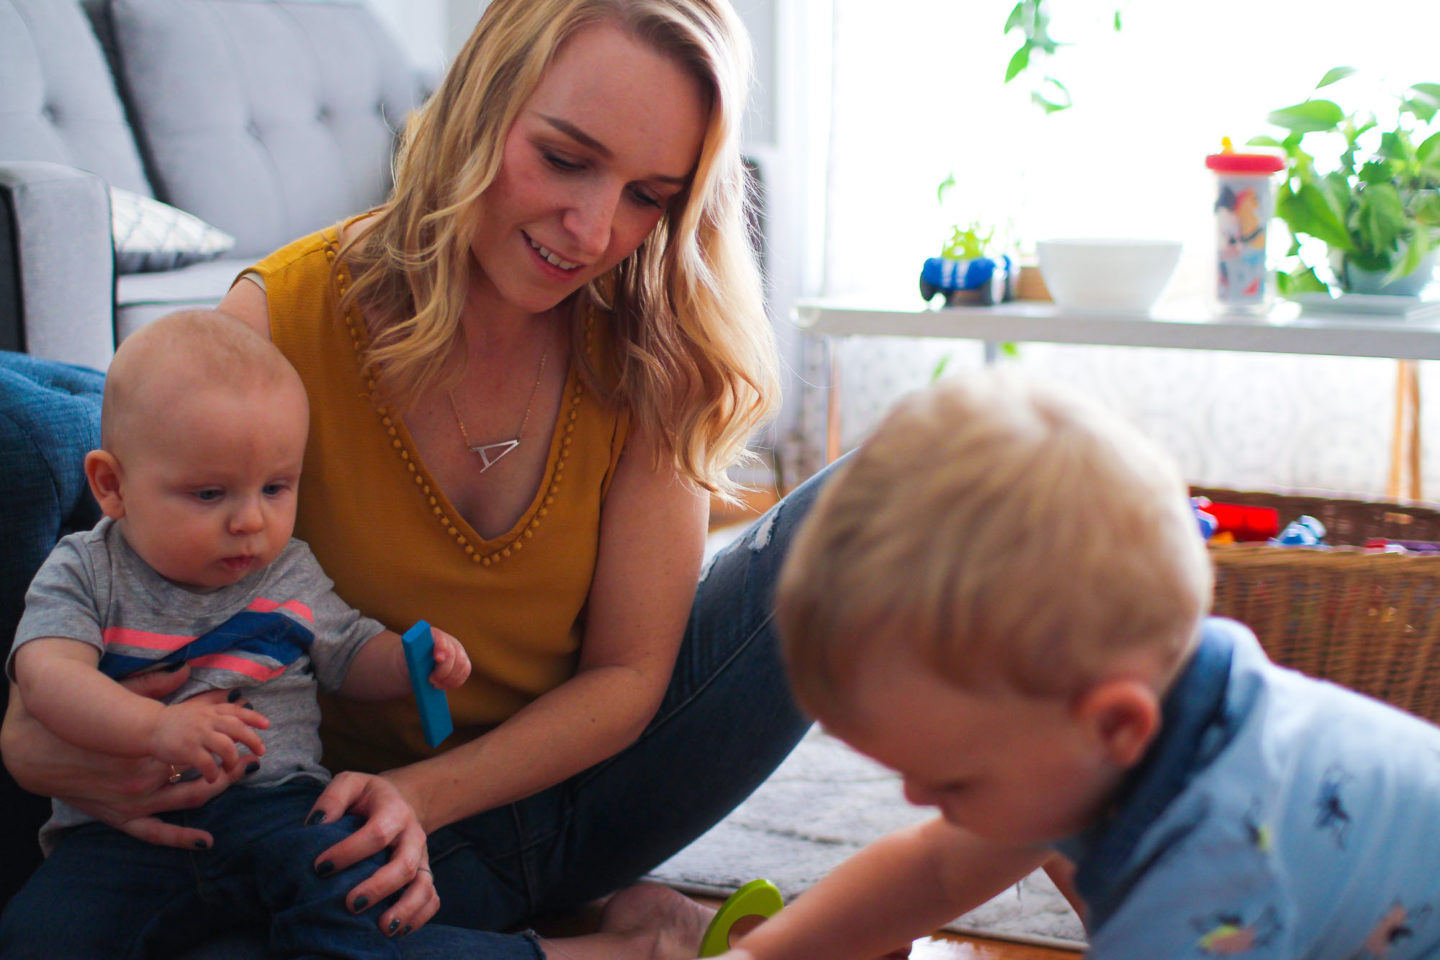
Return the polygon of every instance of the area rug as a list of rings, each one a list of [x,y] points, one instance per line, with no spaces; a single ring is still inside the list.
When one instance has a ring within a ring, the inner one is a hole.
[[[898,777],[815,727],[754,795],[705,835],[657,869],[650,877],[695,895],[724,896],[752,878],[767,877],[777,885],[787,901],[802,893],[846,858],[877,837],[934,815],[905,803]],[[1078,917],[1042,871],[1038,871],[1004,893],[945,926],[954,932],[1042,945],[1084,949],[1084,933]]]

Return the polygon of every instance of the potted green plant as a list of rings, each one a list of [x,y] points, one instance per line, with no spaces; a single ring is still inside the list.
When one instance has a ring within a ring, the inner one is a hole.
[[[1287,159],[1285,177],[1276,194],[1276,213],[1293,238],[1284,269],[1278,272],[1277,289],[1282,295],[1315,292],[1416,294],[1432,276],[1440,242],[1440,129],[1435,122],[1440,109],[1440,84],[1420,83],[1380,99],[1391,101],[1378,111],[1362,108],[1347,109],[1333,99],[1313,95],[1303,102],[1269,113],[1267,121],[1287,132],[1282,138],[1256,137],[1249,143],[1283,149]],[[1317,91],[1349,79],[1356,71],[1343,67],[1330,70],[1316,87]],[[1311,237],[1326,249],[1323,258],[1306,239]]]

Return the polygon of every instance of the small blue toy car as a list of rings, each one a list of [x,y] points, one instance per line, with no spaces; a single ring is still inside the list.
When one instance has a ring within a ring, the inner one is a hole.
[[[978,290],[980,303],[989,305],[1014,299],[1014,265],[1008,254],[997,258],[981,257],[968,259],[928,258],[923,265],[919,283],[922,298],[929,302],[937,293],[949,293],[962,290]]]

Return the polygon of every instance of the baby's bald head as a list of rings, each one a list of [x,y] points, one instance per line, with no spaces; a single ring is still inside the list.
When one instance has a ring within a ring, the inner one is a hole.
[[[117,457],[139,438],[165,430],[172,412],[186,408],[188,398],[205,391],[293,393],[299,415],[308,419],[308,404],[300,377],[277,347],[236,318],[213,310],[187,310],[169,314],[136,331],[122,342],[107,373],[102,407],[102,447]]]

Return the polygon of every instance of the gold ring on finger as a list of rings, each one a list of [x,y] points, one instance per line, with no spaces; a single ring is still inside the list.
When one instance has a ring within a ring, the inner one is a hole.
[[[179,783],[183,776],[183,771],[178,768],[173,764],[169,764],[169,770],[170,772],[167,778],[167,783],[172,784]]]

